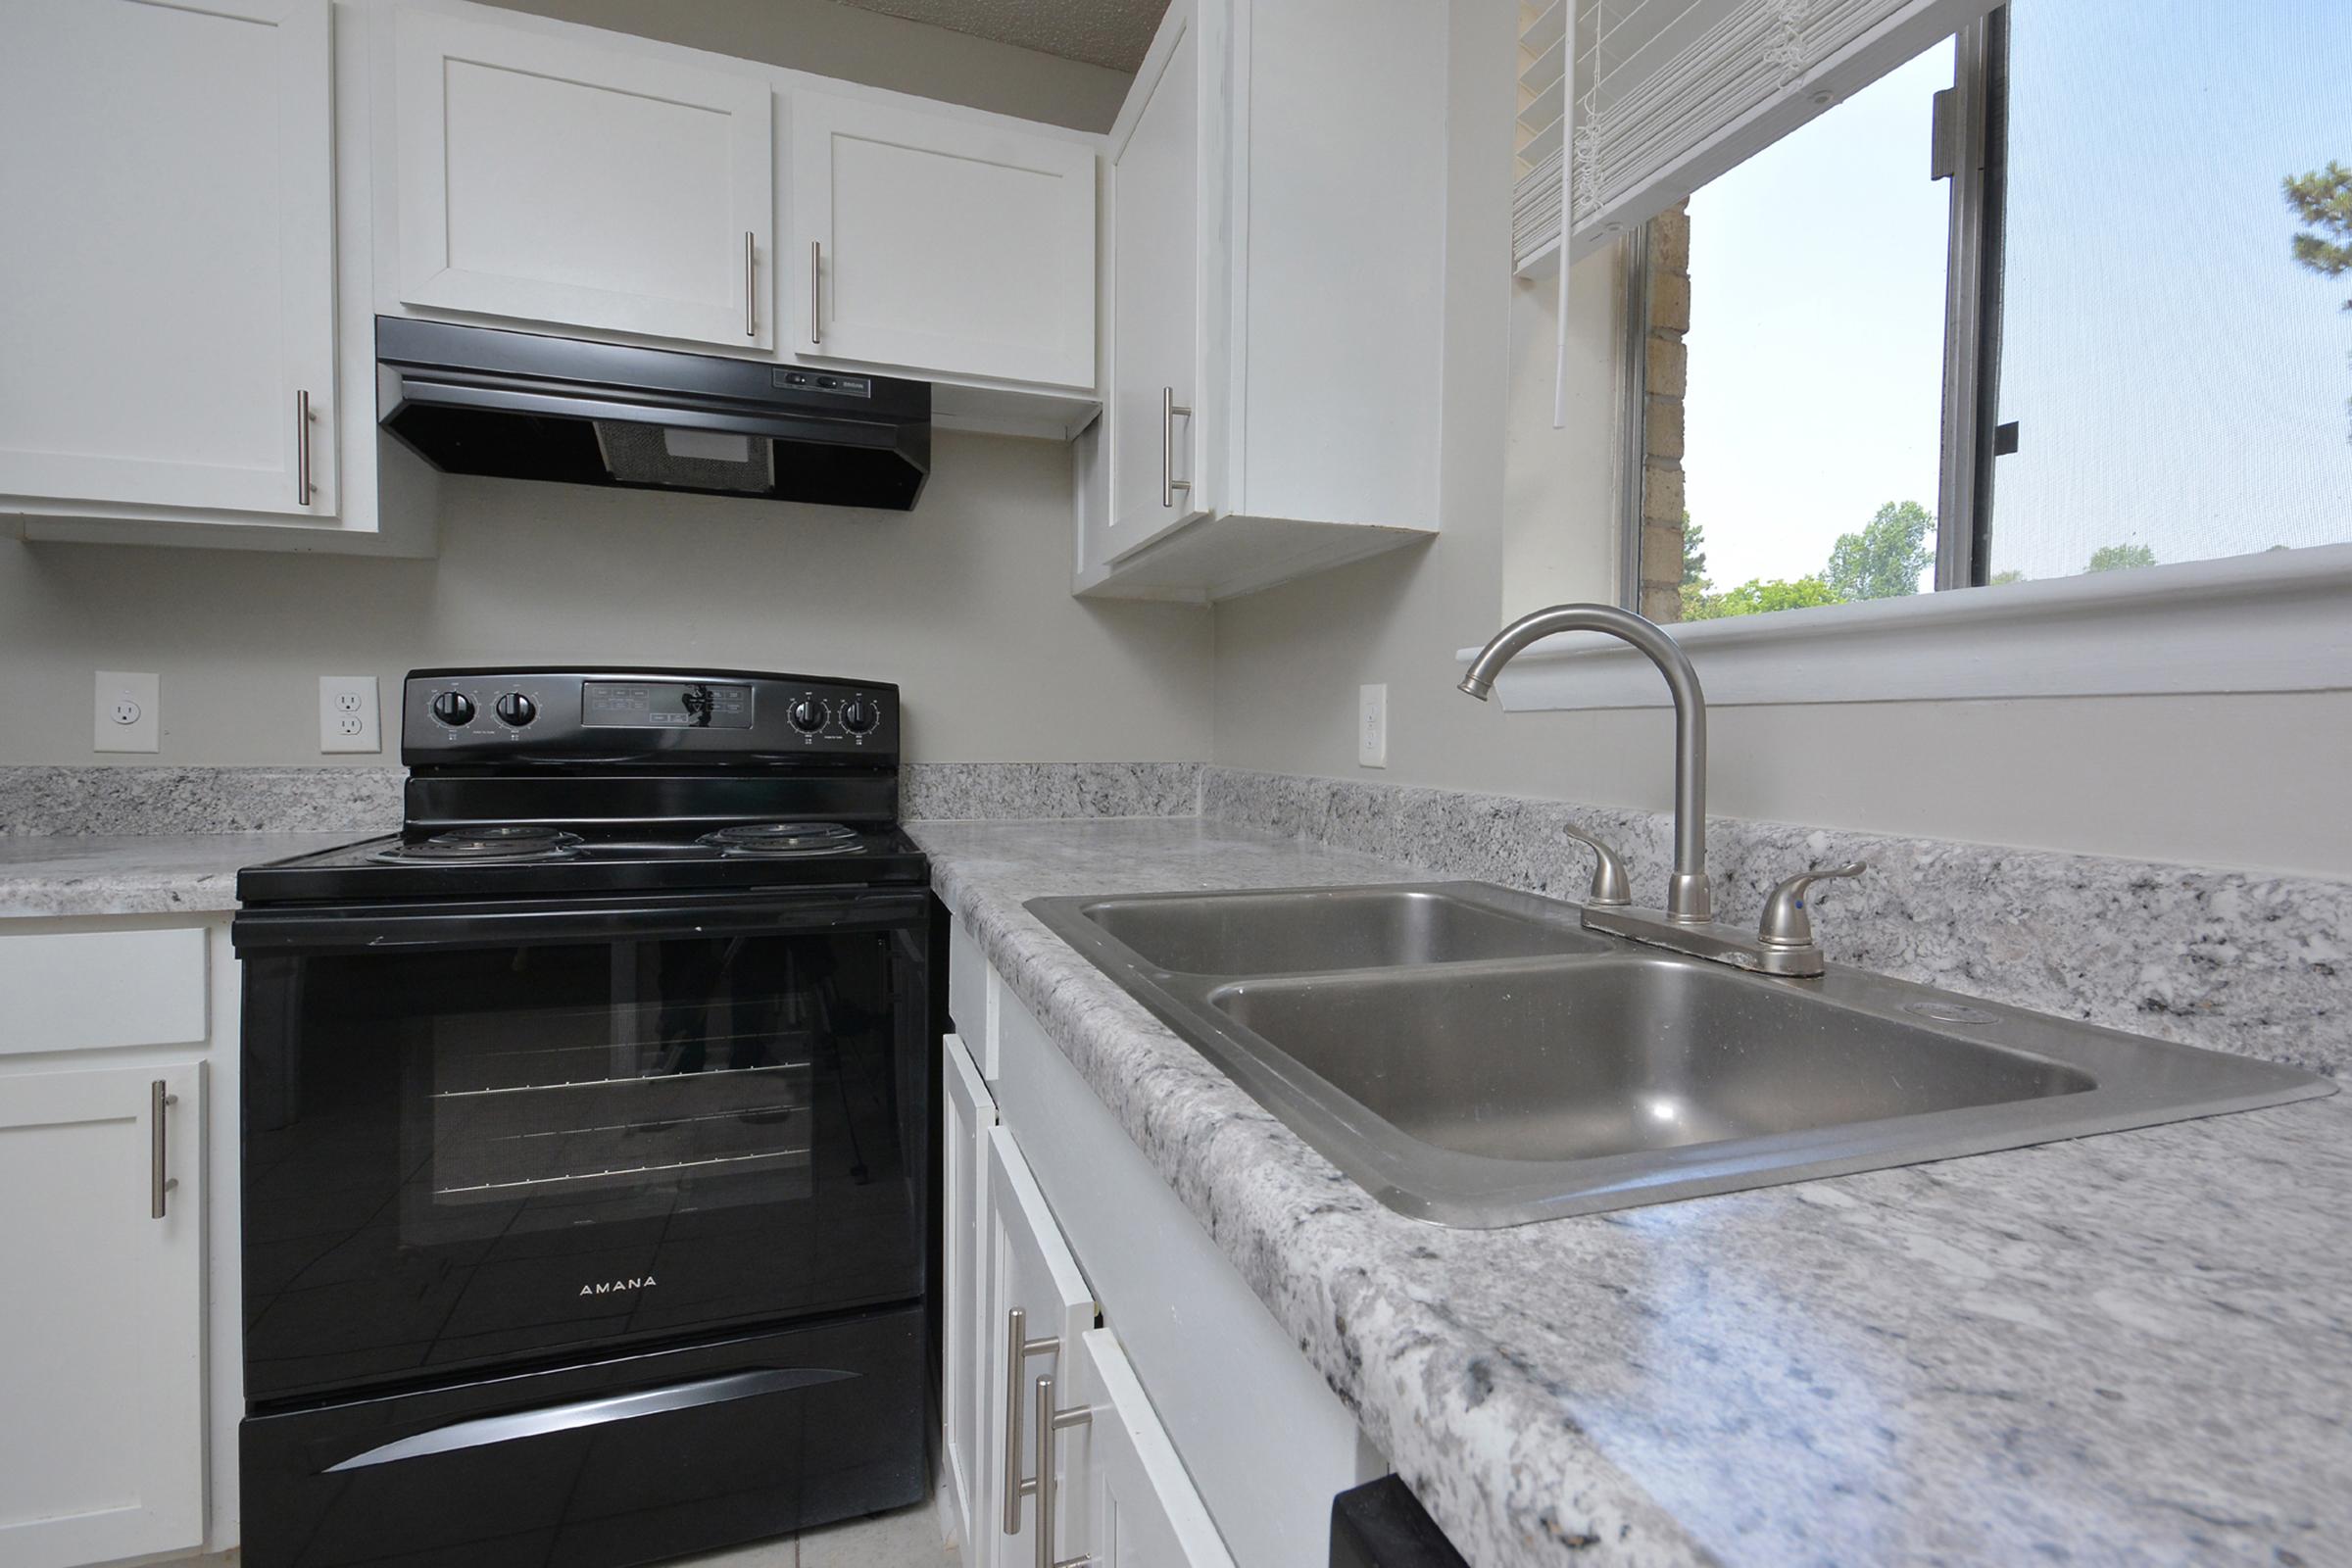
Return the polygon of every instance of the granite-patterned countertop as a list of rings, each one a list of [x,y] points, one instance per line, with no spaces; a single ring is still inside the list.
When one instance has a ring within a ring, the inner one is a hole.
[[[2256,1564],[2278,1568],[2352,1563],[2352,1095],[2069,1143],[1490,1232],[1438,1229],[1384,1210],[1020,906],[1053,894],[1393,880],[1417,874],[1399,864],[1204,820],[1106,822],[916,824],[939,889],[994,963],[1477,1568],[1542,1564]]]
[[[368,834],[349,830],[337,832],[237,832],[127,835],[0,835],[0,918],[33,916],[92,916],[228,911],[236,908],[235,873],[243,867],[347,844]]]

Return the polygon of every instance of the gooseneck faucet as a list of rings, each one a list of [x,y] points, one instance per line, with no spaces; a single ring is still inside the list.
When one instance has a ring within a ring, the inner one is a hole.
[[[1624,610],[1596,604],[1566,604],[1531,612],[1503,628],[1479,652],[1457,688],[1482,702],[1490,697],[1494,677],[1515,656],[1540,639],[1559,632],[1592,631],[1619,638],[1645,656],[1664,677],[1673,701],[1676,732],[1674,862],[1666,904],[1666,918],[1678,924],[1707,924],[1712,918],[1711,891],[1705,864],[1706,718],[1703,695],[1697,673],[1679,645],[1654,622]]]
[[[1676,720],[1674,862],[1664,910],[1631,907],[1623,864],[1613,850],[1576,829],[1568,835],[1594,847],[1600,864],[1581,917],[1587,928],[1767,975],[1798,979],[1824,974],[1827,958],[1814,938],[1806,898],[1813,881],[1857,876],[1867,868],[1862,862],[1791,876],[1773,890],[1755,935],[1713,922],[1705,858],[1705,713],[1703,694],[1695,670],[1678,643],[1654,622],[1624,610],[1593,604],[1567,604],[1532,612],[1506,626],[1480,652],[1459,683],[1459,690],[1485,702],[1500,669],[1531,644],[1555,632],[1592,631],[1615,637],[1642,653],[1663,675],[1673,699]]]

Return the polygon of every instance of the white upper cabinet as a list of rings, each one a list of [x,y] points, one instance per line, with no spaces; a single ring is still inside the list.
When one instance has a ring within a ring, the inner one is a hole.
[[[1090,142],[914,112],[895,104],[796,91],[791,104],[791,240],[784,275],[797,279],[789,307],[795,355],[1066,387],[1091,388],[1095,379],[1096,151]]]
[[[1202,407],[1199,397],[1209,326],[1203,284],[1215,269],[1200,253],[1200,170],[1218,156],[1216,146],[1202,144],[1200,10],[1190,0],[1175,0],[1113,134],[1108,170],[1111,333],[1107,419],[1118,434],[1111,443],[1108,515],[1089,543],[1089,564],[1105,564],[1204,514],[1214,498],[1199,458]]]
[[[13,1197],[0,1210],[0,1244],[10,1262],[0,1274],[0,1330],[8,1348],[0,1373],[0,1560],[16,1568],[57,1568],[201,1547],[205,1539],[202,1066],[180,1063],[0,1076],[0,1189]]]
[[[88,507],[207,509],[270,515],[330,516],[337,509],[333,157],[328,0],[217,0],[172,5],[123,0],[9,0],[0,33],[0,510],[41,512],[46,501]]]
[[[1111,135],[1106,222],[1108,395],[1103,418],[1080,439],[1076,589],[1079,593],[1203,600],[1237,595],[1423,538],[1437,530],[1445,266],[1447,29],[1445,0],[1174,0]]]
[[[774,343],[772,92],[764,75],[697,69],[614,39],[611,47],[555,32],[496,25],[431,11],[402,11],[394,18],[398,300],[425,312],[486,316],[632,336],[768,350]]]

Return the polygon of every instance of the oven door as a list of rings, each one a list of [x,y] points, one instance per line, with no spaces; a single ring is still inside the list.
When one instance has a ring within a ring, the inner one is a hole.
[[[235,924],[245,978],[242,1172],[246,1396],[257,1407],[357,1389],[425,1384],[471,1367],[535,1363],[922,1298],[926,1285],[925,897],[846,891],[583,904],[247,911]]]

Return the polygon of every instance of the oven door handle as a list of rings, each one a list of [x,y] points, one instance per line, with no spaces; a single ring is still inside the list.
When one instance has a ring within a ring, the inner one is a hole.
[[[240,911],[232,925],[232,941],[240,953],[317,950],[355,952],[412,948],[495,949],[518,945],[756,933],[791,934],[917,928],[926,919],[928,893],[916,889],[882,892],[807,889],[788,894],[748,897],[664,895],[610,901],[511,901],[433,904],[408,906],[302,906]]]
[[[458,1421],[375,1446],[326,1467],[324,1474],[354,1471],[406,1460],[710,1405],[850,1379],[859,1374],[829,1368],[783,1368],[733,1372],[652,1389],[576,1400],[538,1408]]]

